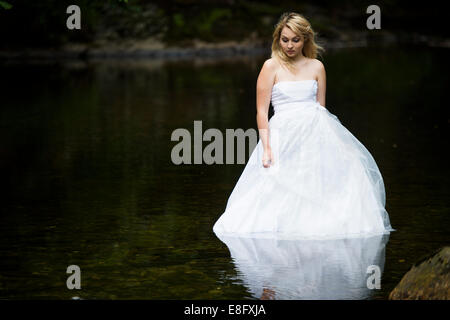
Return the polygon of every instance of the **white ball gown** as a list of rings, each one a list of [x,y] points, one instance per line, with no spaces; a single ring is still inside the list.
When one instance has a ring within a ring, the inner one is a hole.
[[[269,168],[264,168],[262,164],[263,147],[260,139],[229,198],[224,212],[212,227],[216,235],[260,238],[285,239],[336,239],[386,234],[394,230],[390,224],[389,216],[385,208],[385,191],[383,179],[375,161],[367,149],[342,125],[338,119],[316,100],[318,84],[316,80],[300,80],[298,81],[282,81],[275,84],[272,89],[271,101],[274,108],[274,114],[269,121],[269,136],[274,162]]]

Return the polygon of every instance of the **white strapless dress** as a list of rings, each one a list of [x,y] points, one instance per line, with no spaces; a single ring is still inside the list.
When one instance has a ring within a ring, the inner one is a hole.
[[[212,227],[216,235],[260,238],[285,239],[335,239],[386,234],[394,230],[390,224],[389,216],[385,208],[385,191],[383,179],[375,161],[369,152],[340,122],[337,118],[316,101],[317,87],[317,80],[279,81],[273,86],[271,100],[274,110],[274,114],[269,121],[269,133],[274,162],[270,168],[264,168],[262,164],[263,147],[261,141],[258,142],[229,198],[224,212]]]

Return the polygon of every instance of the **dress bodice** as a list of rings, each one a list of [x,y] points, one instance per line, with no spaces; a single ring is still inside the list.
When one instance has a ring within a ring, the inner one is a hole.
[[[309,106],[322,107],[317,101],[317,80],[300,80],[298,81],[280,81],[275,84],[272,89],[271,102],[274,108],[275,113],[286,110],[296,109]]]

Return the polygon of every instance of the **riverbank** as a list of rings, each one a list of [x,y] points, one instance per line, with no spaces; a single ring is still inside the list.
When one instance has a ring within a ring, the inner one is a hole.
[[[80,59],[113,58],[139,58],[186,59],[197,57],[213,58],[217,57],[247,55],[259,55],[270,54],[271,42],[266,39],[259,39],[254,35],[242,41],[225,41],[212,43],[199,40],[191,40],[188,45],[178,46],[168,45],[155,37],[142,40],[106,41],[98,41],[90,44],[82,43],[71,43],[58,48],[32,48],[0,50],[0,59],[4,60],[13,59]],[[347,32],[336,39],[318,39],[319,43],[327,50],[343,48],[409,45],[450,48],[450,39],[446,38],[425,36],[417,33],[392,33],[382,30],[377,31],[355,32]]]

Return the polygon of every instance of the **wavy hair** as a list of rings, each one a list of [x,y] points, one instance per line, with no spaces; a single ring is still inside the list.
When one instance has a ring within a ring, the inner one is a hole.
[[[287,55],[282,49],[280,43],[281,32],[284,27],[288,28],[298,36],[302,36],[304,39],[304,43],[302,51],[304,56],[310,58],[317,58],[321,51],[326,51],[323,47],[316,43],[315,38],[317,33],[313,31],[310,23],[303,15],[293,12],[286,12],[281,15],[273,33],[272,52],[271,57],[276,59],[291,70],[294,70],[293,59]]]

